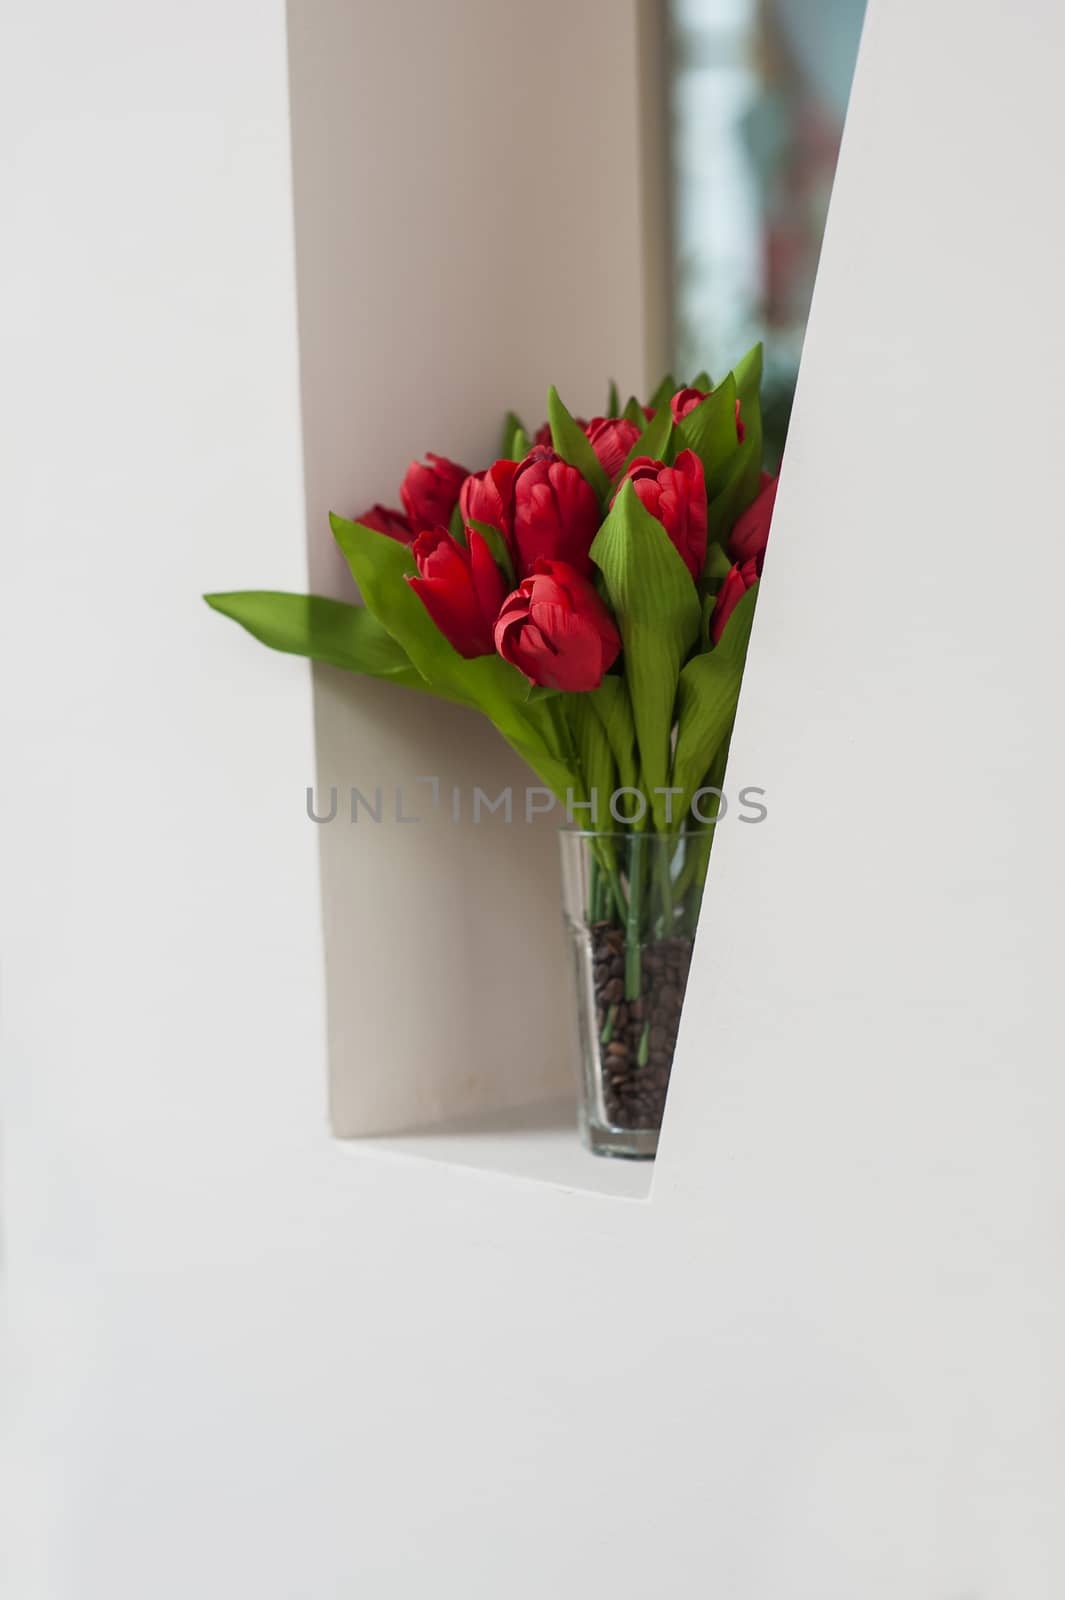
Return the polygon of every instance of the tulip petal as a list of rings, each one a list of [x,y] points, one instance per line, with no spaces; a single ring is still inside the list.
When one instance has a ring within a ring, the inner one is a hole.
[[[468,545],[472,583],[481,617],[491,627],[494,623],[508,591],[507,583],[487,541],[479,530],[472,528],[467,530]]]
[[[606,662],[604,642],[599,633],[580,614],[560,605],[543,605],[536,608],[534,626],[549,639],[556,659],[553,668],[553,680],[545,679],[549,687],[574,691],[586,691],[599,687],[605,668],[617,655],[617,648]]]

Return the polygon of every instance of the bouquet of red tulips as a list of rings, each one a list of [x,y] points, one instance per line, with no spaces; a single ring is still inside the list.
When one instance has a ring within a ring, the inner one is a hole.
[[[268,645],[456,701],[484,713],[565,806],[580,807],[592,827],[670,830],[692,823],[690,800],[718,763],[731,727],[777,483],[763,474],[759,390],[762,354],[757,346],[722,383],[713,386],[705,372],[684,388],[667,376],[646,406],[631,398],[622,409],[613,384],[606,415],[587,422],[572,417],[553,388],[548,397],[549,420],[531,439],[513,413],[506,418],[499,460],[474,473],[436,454],[411,464],[399,490],[403,510],[377,505],[352,521],[333,515],[332,530],[362,593],[363,607],[320,597],[257,591],[207,595],[207,602]]]
[[[625,1001],[632,1003],[640,989],[640,947],[695,925],[777,483],[762,472],[761,351],[756,347],[716,386],[704,372],[685,387],[667,377],[646,405],[632,398],[623,407],[613,384],[605,415],[585,422],[571,415],[553,388],[548,395],[548,422],[530,438],[517,416],[507,415],[498,460],[474,473],[436,454],[411,465],[400,488],[401,510],[377,505],[352,521],[334,515],[331,528],[362,594],[362,607],[324,598],[260,592],[209,595],[208,602],[269,645],[442,697],[483,713],[595,840],[587,913],[590,921],[625,931]],[[684,848],[656,872],[648,842],[658,837],[681,840]]]

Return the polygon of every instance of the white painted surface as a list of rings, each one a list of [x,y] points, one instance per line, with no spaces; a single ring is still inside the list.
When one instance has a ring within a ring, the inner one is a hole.
[[[1065,426],[1065,230],[1053,204],[1064,126],[1065,14],[1048,0],[1002,9],[990,0],[872,0],[836,186],[732,760],[766,775],[772,825],[722,835],[690,991],[653,1206],[704,1221],[704,1348],[735,1347],[733,1397],[757,1381],[746,1416],[718,1422],[743,1459],[712,1449],[708,1503],[760,1513],[767,1537],[756,1551],[749,1521],[729,1595],[878,1600],[1049,1600],[1065,1592],[1065,1165],[1065,1024],[1058,994],[1065,864],[1060,819],[1061,594],[1065,568],[1054,468]]]
[[[16,756],[3,822],[5,1135],[10,1371],[7,1591],[21,1600],[305,1600],[305,1596],[476,1597],[692,1592],[763,1600],[1059,1600],[1065,1575],[1060,1012],[1052,977],[1062,867],[1054,803],[1059,554],[1043,472],[1061,433],[1061,235],[1051,209],[1065,21],[1034,0],[1005,17],[987,0],[873,0],[735,755],[765,774],[773,824],[723,836],[654,1197],[646,1207],[329,1141],[313,835],[291,806],[291,777],[312,759],[306,677],[278,674],[198,606],[205,563],[221,584],[247,582],[250,539],[277,582],[301,583],[299,464],[281,15],[237,0],[152,12],[118,0],[87,10],[56,0],[22,10],[1,105],[17,130],[16,260],[3,310],[14,350],[16,503],[4,596],[5,748]],[[899,804],[906,775],[952,802],[951,814]],[[926,441],[933,419],[953,471],[947,486]],[[895,581],[900,533],[920,572]]]

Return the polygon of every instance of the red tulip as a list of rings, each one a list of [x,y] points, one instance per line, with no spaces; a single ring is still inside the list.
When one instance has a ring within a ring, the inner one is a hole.
[[[757,561],[751,559],[739,564],[733,565],[726,576],[717,597],[710,624],[710,635],[713,645],[718,643],[735,608],[744,595],[758,580],[759,575]]]
[[[400,489],[401,498],[412,527],[417,532],[447,525],[458,498],[462,484],[468,475],[465,468],[443,457],[429,453],[427,459],[428,465],[415,461],[410,464]]]
[[[673,420],[676,425],[708,396],[709,391],[703,391],[688,386],[676,392],[673,396],[670,403]]]
[[[694,579],[698,580],[706,557],[708,516],[703,467],[700,458],[690,449],[681,452],[672,468],[646,457],[639,457],[631,465],[627,475],[632,481],[637,495],[646,509],[660,521]]]
[[[409,520],[401,511],[376,504],[353,520],[359,523],[403,543],[410,543],[413,537],[413,533]]]
[[[505,601],[495,626],[495,643],[500,655],[517,667],[533,684],[571,692],[594,690],[621,650],[620,638],[609,611],[590,582],[565,561],[538,559],[535,569]]]
[[[705,399],[711,391],[704,391],[689,387],[678,391],[673,396],[670,403],[674,423],[677,424]],[[740,415],[741,404],[738,397],[735,403],[735,414],[737,439],[740,444],[745,440],[746,429]]]
[[[500,459],[485,471],[472,474],[465,480],[459,495],[460,510],[464,525],[476,520],[499,528],[509,542],[512,524],[514,478],[518,470],[518,462]]]
[[[538,558],[564,561],[587,575],[593,569],[588,552],[601,523],[597,496],[579,471],[561,460],[552,449],[536,447],[521,461],[513,480],[513,538],[520,575],[531,573]]]
[[[761,574],[775,501],[778,479],[762,473],[760,492],[754,501],[738,519],[733,528],[728,543],[728,553],[734,561],[741,564],[750,560],[755,560],[759,575]]]
[[[442,525],[419,533],[411,548],[419,573],[407,577],[437,627],[463,657],[468,659],[494,652],[493,627],[508,589],[504,578],[482,536],[474,530],[467,530],[468,548],[460,547]]]
[[[584,430],[603,469],[611,480],[617,477],[630,451],[640,435],[640,430],[635,424],[624,418],[595,418],[586,425]]]

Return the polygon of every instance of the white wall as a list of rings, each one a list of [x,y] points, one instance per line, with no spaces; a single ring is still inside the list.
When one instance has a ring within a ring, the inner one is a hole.
[[[1002,9],[990,0],[872,0],[809,328],[770,552],[731,762],[763,773],[773,811],[766,827],[721,835],[686,1015],[653,1205],[701,1219],[703,1331],[733,1383],[717,1434],[740,1444],[740,1462],[712,1447],[708,1504],[761,1509],[762,1550],[743,1527],[726,1594],[874,1600],[1049,1600],[1065,1591],[1065,1277],[1062,1253],[1065,1023],[1058,997],[1065,859],[1059,818],[1062,547],[1055,467],[1065,423],[1064,231],[1054,195],[1064,128],[1065,14],[1047,0]],[[719,1543],[709,1570],[726,1571]]]
[[[723,835],[654,1195],[647,1207],[394,1158],[327,1139],[315,841],[291,794],[313,756],[307,677],[268,666],[198,604],[201,586],[247,583],[252,551],[277,583],[303,581],[283,26],[279,10],[233,0],[166,10],[40,1],[16,16],[2,107],[16,131],[15,261],[3,310],[13,367],[14,491],[3,614],[5,749],[3,976],[11,1455],[8,1591],[22,1600],[468,1596],[699,1591],[740,1600],[1056,1600],[1062,1589],[1061,1031],[1051,963],[1062,866],[1054,806],[1058,547],[1041,470],[1060,434],[1061,240],[1052,206],[1065,23],[1034,0],[1005,17],[989,0],[873,0],[734,758],[769,787],[772,825]],[[951,801],[950,815],[903,801],[907,775]],[[900,538],[918,571],[897,578]]]
[[[398,504],[398,484],[411,457],[432,449],[476,469],[495,458],[503,414],[513,406],[532,430],[544,420],[551,381],[581,415],[601,414],[610,375],[629,391],[647,392],[648,289],[642,227],[636,5],[545,0],[533,14],[489,0],[397,0],[380,8],[338,0],[296,0],[289,8],[296,237],[308,542],[313,588],[353,599],[351,578],[330,536],[328,512],[354,515],[375,500]],[[520,820],[529,769],[473,714],[321,668],[314,677],[320,791],[402,793],[422,826],[337,822],[321,829],[333,1125],[339,1133],[383,1132],[471,1112],[572,1096],[573,1074],[559,909],[558,813],[530,826],[471,821],[473,786],[493,797],[512,786]],[[438,778],[443,805],[433,814],[424,775]],[[453,786],[461,789],[461,824],[449,821]],[[514,1028],[516,1009],[538,1026]]]

